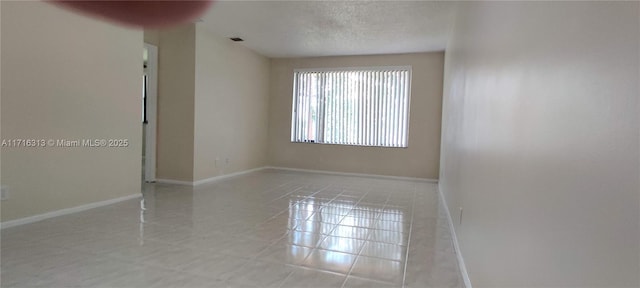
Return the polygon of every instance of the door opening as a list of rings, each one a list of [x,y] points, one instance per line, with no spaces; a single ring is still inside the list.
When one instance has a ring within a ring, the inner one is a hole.
[[[156,142],[157,120],[157,59],[158,55],[157,47],[153,45],[145,43],[144,45],[143,60],[144,69],[143,78],[143,95],[142,99],[143,103],[142,119],[143,127],[142,168],[142,177],[145,182],[155,182],[156,178]]]

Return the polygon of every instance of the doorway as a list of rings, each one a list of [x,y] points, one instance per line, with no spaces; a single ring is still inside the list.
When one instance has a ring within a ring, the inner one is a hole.
[[[156,178],[156,143],[157,121],[157,76],[158,50],[157,46],[145,43],[144,45],[143,58],[144,71],[143,76],[143,95],[142,99],[143,103],[142,119],[143,127],[142,165],[142,178],[144,182],[155,182]]]

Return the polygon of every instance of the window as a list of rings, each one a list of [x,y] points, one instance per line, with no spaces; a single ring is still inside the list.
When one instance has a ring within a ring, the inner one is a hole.
[[[408,135],[411,67],[377,67],[375,68],[359,68],[324,70],[320,69],[294,71],[294,90],[291,141],[333,144],[390,147],[407,147]]]

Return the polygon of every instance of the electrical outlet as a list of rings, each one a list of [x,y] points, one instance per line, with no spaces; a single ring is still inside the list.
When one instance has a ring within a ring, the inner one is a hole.
[[[1,186],[0,189],[0,201],[3,201],[9,199],[9,190],[7,186]]]
[[[216,156],[214,163],[216,168],[217,167],[219,166],[220,159],[217,157]]]

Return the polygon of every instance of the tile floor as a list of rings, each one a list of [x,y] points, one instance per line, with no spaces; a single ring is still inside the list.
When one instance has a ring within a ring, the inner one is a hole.
[[[449,229],[439,201],[435,184],[406,181],[265,170],[219,182],[195,187],[160,184],[144,184],[144,204],[138,199],[7,229],[1,230],[1,287],[462,287]]]

